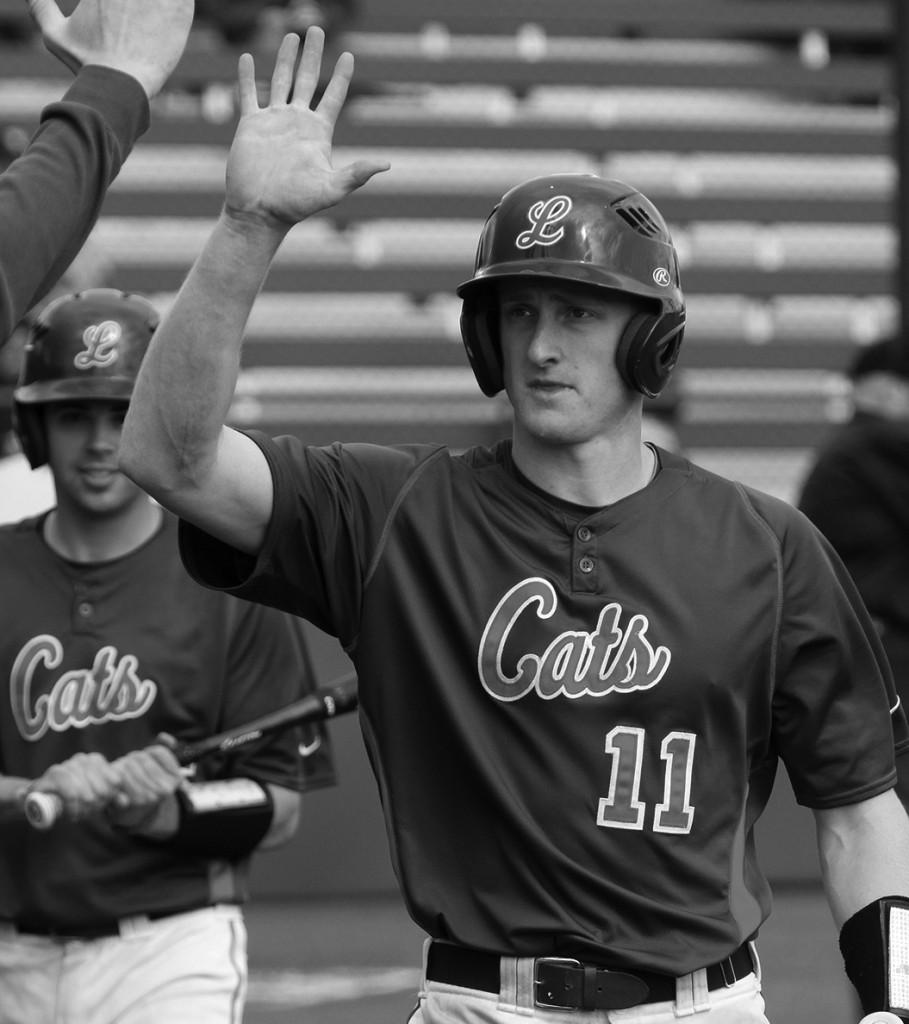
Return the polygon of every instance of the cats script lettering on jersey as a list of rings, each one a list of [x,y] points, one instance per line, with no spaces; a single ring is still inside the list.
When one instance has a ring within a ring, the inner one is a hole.
[[[99,649],[90,668],[69,670],[59,677],[48,692],[33,696],[33,684],[36,673],[42,665],[51,670],[61,666],[64,648],[58,638],[48,634],[42,634],[34,637],[23,646],[13,665],[10,677],[10,702],[17,728],[24,739],[34,741],[40,739],[49,729],[60,732],[70,728],[83,728],[88,725],[139,717],[151,706],[158,691],[156,683],[139,675],[137,657],[128,654],[120,655],[114,646],[104,646]]]
[[[484,688],[497,700],[510,701],[520,699],[535,689],[540,697],[550,699],[562,694],[568,697],[587,695],[602,696],[614,691],[627,691],[651,688],[662,679],[670,665],[671,653],[665,646],[654,647],[647,638],[649,622],[645,615],[635,614],[623,625],[623,607],[616,601],[603,606],[593,631],[567,630],[554,637],[541,655],[527,652],[518,657],[514,674],[508,675],[504,667],[503,654],[511,634],[522,617],[534,614],[539,621],[551,618],[559,607],[556,589],[547,580],[535,577],[523,580],[505,594],[487,621],[479,647],[478,670]]]

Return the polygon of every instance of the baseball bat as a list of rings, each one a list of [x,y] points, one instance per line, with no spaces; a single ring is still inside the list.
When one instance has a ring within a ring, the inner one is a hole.
[[[173,751],[179,763],[185,767],[213,754],[229,752],[245,747],[265,736],[302,723],[320,721],[353,711],[359,706],[355,673],[349,673],[331,687],[326,687],[299,700],[240,725],[197,741],[178,742]],[[62,812],[63,802],[56,793],[33,791],[24,798],[24,812],[28,821],[35,829],[46,830],[52,826]]]

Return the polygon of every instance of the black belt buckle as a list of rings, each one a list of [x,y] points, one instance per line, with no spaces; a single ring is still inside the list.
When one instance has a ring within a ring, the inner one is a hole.
[[[646,1002],[650,988],[642,979],[632,974],[586,965],[574,958],[542,957],[534,961],[535,1004],[542,1007],[567,1011],[605,1009],[626,1009]]]
[[[541,969],[550,965],[582,969],[581,961],[571,958],[544,957],[535,959],[534,968],[535,1004],[539,1006],[564,1010],[573,1010],[579,1008],[575,1005],[562,1003],[557,1000],[560,994],[554,991],[557,987],[554,978],[541,978]],[[564,981],[562,985],[564,991]]]

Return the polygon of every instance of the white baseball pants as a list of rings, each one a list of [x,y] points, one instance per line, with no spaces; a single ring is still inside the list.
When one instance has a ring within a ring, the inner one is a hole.
[[[87,940],[67,940],[18,933],[0,923],[0,1024],[223,1024],[240,1024],[247,989],[246,927],[239,907],[225,905],[173,915],[153,922],[141,917],[122,920],[118,936]]]

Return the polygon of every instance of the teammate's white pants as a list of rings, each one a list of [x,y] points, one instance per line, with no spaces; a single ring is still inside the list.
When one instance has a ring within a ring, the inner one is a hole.
[[[410,1019],[410,1024],[517,1024],[531,1017],[538,1024],[677,1024],[688,1019],[697,1024],[769,1024],[761,991],[759,962],[753,949],[756,971],[729,987],[707,991],[703,971],[697,971],[678,980],[676,1001],[649,1003],[623,1010],[568,1011],[534,1005],[533,959],[503,958],[502,987],[499,994],[466,989],[426,979],[424,974],[418,1005]]]
[[[16,934],[0,925],[0,1024],[240,1024],[247,987],[246,930],[240,907],[220,906],[175,915],[152,922],[139,917],[121,922],[120,935],[85,941]]]

